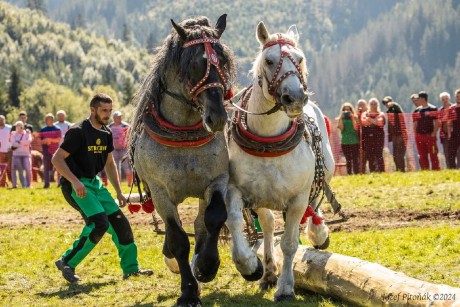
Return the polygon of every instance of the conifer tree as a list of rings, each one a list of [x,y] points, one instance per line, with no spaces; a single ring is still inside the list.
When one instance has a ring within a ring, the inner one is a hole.
[[[12,106],[18,108],[20,105],[20,100],[19,98],[21,93],[23,89],[23,87],[20,76],[19,69],[15,66],[13,65],[11,69],[11,73],[9,83],[8,94],[8,98],[11,105]]]
[[[123,105],[128,105],[131,101],[134,96],[134,88],[130,78],[126,78],[126,79],[123,86]]]
[[[26,0],[26,7],[32,10],[36,10],[42,12],[43,14],[47,15],[47,9],[46,5],[45,0]]]

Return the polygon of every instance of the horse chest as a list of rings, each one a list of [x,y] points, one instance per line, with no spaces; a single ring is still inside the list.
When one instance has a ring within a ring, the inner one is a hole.
[[[243,194],[243,197],[251,203],[264,203],[264,204],[284,202],[306,191],[313,178],[314,172],[314,168],[308,167],[312,164],[313,154],[309,147],[302,143],[293,151],[283,156],[271,158],[264,158],[251,156],[240,150],[236,146],[232,146],[230,152],[230,174],[231,182],[237,186]]]

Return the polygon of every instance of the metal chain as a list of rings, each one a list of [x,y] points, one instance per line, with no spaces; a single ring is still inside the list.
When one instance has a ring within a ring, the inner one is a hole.
[[[316,213],[324,197],[325,171],[325,160],[324,155],[322,149],[322,136],[320,131],[318,127],[315,123],[314,118],[304,114],[304,118],[306,129],[311,137],[311,141],[310,145],[315,155],[315,169],[314,180],[311,188],[309,200],[309,206],[318,197],[321,192],[323,193],[322,198],[315,209]],[[308,135],[307,137],[307,143],[308,141]]]

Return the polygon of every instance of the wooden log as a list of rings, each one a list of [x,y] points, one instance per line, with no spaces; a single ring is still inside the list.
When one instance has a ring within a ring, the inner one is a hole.
[[[294,259],[294,274],[296,287],[333,297],[358,305],[367,306],[460,306],[460,289],[445,285],[429,283],[409,277],[402,273],[393,271],[381,265],[356,258],[314,249],[306,246],[299,246]],[[281,267],[283,258],[279,242],[275,248],[277,255],[277,266]],[[263,254],[263,243],[260,239],[258,244],[254,247],[261,258]]]

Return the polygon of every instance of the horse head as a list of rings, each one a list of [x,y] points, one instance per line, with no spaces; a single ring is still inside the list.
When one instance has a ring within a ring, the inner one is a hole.
[[[176,32],[181,49],[177,59],[179,80],[182,84],[182,93],[193,107],[201,113],[203,123],[208,130],[212,132],[222,131],[227,121],[227,115],[224,105],[224,100],[231,92],[231,83],[235,78],[235,67],[233,55],[228,47],[220,43],[220,38],[226,27],[226,13],[218,19],[215,28],[210,27],[208,18],[201,17],[185,20],[177,25],[172,19],[171,22]]]
[[[286,113],[290,117],[297,117],[302,113],[302,109],[308,101],[308,95],[306,81],[308,74],[304,52],[297,47],[299,36],[295,26],[291,26],[286,34],[270,34],[262,21],[257,26],[256,36],[261,46],[262,50],[255,62],[253,71],[257,76],[260,85],[263,89],[264,96],[269,100],[275,100]]]

